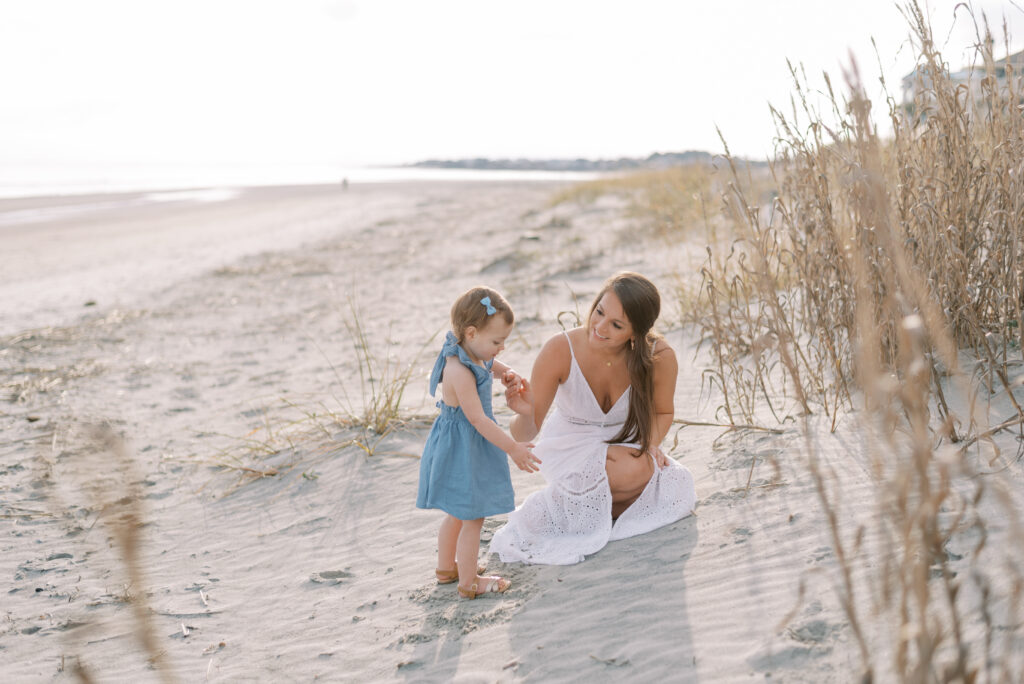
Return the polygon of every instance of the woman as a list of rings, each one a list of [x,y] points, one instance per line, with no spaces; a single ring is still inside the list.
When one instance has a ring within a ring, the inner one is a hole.
[[[591,307],[585,326],[557,334],[547,341],[535,361],[531,381],[509,389],[505,398],[516,413],[510,431],[517,441],[535,441],[535,452],[549,486],[530,495],[494,535],[490,547],[502,560],[549,564],[574,564],[602,548],[608,541],[642,534],[691,514],[696,498],[690,471],[665,456],[658,446],[671,426],[674,413],[673,399],[678,368],[673,349],[651,329],[660,312],[660,297],[654,284],[639,274],[624,271],[608,279]]]

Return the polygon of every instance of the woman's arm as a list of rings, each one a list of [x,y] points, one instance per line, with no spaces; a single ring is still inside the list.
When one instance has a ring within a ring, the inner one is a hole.
[[[671,427],[674,416],[674,397],[678,371],[678,363],[673,349],[663,340],[657,340],[654,351],[654,408],[655,414],[652,435],[652,447],[659,445],[664,439]]]
[[[537,435],[551,405],[558,387],[567,378],[571,354],[568,341],[564,335],[560,333],[550,338],[541,349],[534,363],[530,382],[524,383],[526,403],[532,408],[524,412],[518,411],[510,425],[510,431],[517,440],[526,441],[533,439]]]

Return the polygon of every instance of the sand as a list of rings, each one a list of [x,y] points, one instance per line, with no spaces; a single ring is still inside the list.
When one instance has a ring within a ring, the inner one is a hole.
[[[615,542],[577,566],[527,566],[482,559],[514,583],[508,594],[469,602],[432,578],[438,512],[414,509],[419,455],[434,408],[425,385],[454,296],[481,281],[504,291],[521,319],[502,359],[526,373],[540,344],[577,310],[584,311],[603,279],[618,269],[641,270],[661,286],[666,301],[661,326],[681,359],[675,411],[681,420],[717,422],[716,404],[701,381],[706,360],[692,331],[682,327],[673,288],[678,277],[694,278],[703,253],[700,244],[668,244],[642,228],[621,197],[550,207],[560,183],[451,182],[247,189],[147,197],[141,194],[0,202],[5,269],[0,274],[0,575],[3,579],[0,667],[5,681],[73,680],[80,667],[97,681],[157,681],[166,674],[182,681],[852,681],[861,659],[837,594],[836,557],[805,461],[808,444],[792,423],[778,434],[693,426],[671,433],[665,444],[696,477],[698,513],[643,537]],[[333,420],[358,411],[369,390],[352,336],[354,310],[375,358],[414,372],[402,400],[405,425],[366,451],[351,441],[375,442],[373,436]],[[841,482],[844,531],[875,515],[862,435],[852,420],[831,434],[825,421],[813,429],[813,449]],[[127,513],[140,516],[136,576],[130,576],[116,520]],[[124,455],[97,448],[89,434],[99,424],[125,439]],[[539,476],[513,471],[517,502],[544,484]],[[155,645],[147,653],[133,606],[139,606]],[[504,518],[485,522],[485,543]],[[870,637],[883,650],[886,634]]]

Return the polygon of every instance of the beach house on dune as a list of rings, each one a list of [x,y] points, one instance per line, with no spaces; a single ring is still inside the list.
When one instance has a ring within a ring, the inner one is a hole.
[[[1014,106],[1024,112],[1024,50],[995,61],[990,70],[983,64],[974,64],[948,74],[948,78],[956,89],[958,97],[966,97],[967,111],[972,116],[983,114],[993,106]],[[922,65],[902,78],[902,109],[912,115],[918,107],[926,109],[932,100],[934,88],[928,65]],[[927,111],[920,111],[919,117],[924,118]]]

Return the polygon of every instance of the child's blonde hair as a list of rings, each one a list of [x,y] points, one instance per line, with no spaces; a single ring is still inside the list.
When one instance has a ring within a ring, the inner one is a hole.
[[[466,330],[471,326],[480,331],[484,328],[492,315],[501,315],[507,324],[514,325],[514,314],[508,303],[502,295],[493,289],[485,286],[477,286],[468,290],[458,297],[451,309],[451,320],[452,330],[461,345],[464,340]]]

